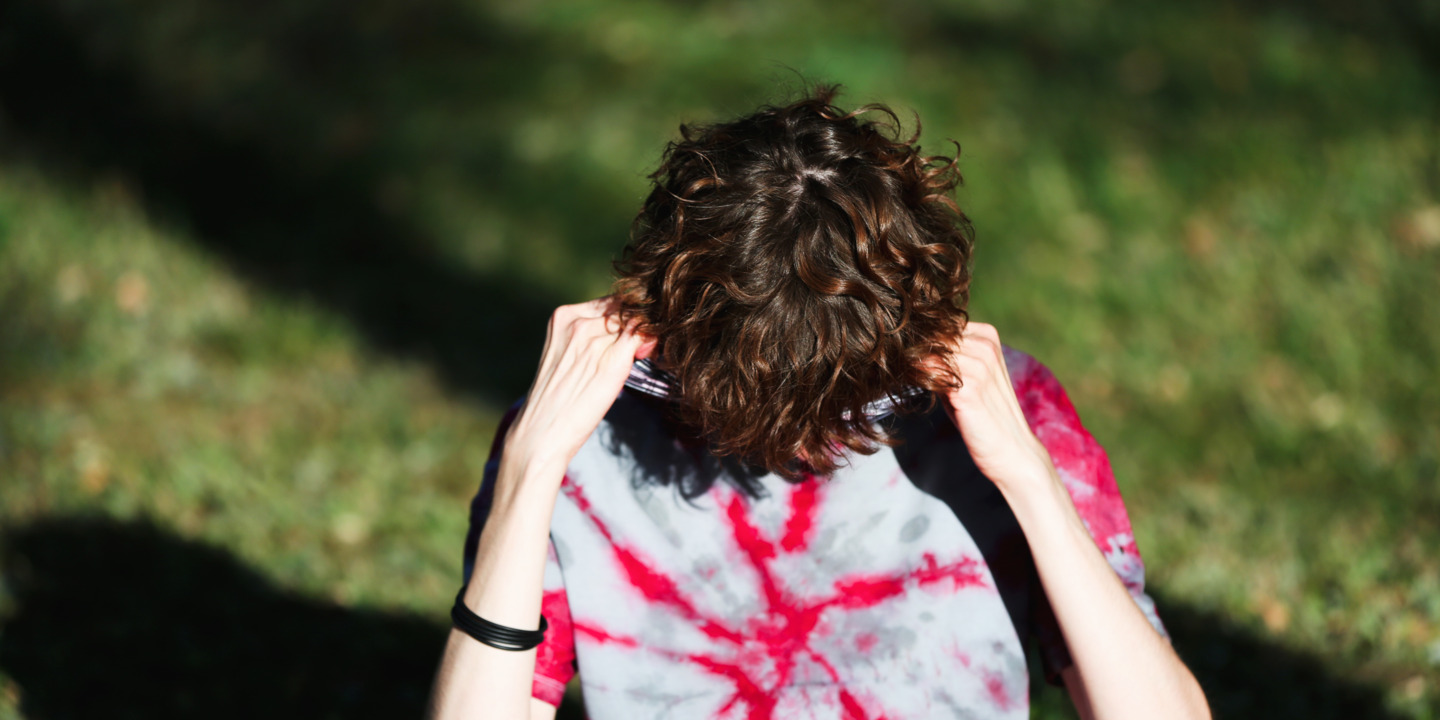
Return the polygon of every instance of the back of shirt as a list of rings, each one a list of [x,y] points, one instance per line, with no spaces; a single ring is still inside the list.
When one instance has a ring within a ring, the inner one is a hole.
[[[664,417],[663,386],[642,367],[570,465],[552,520],[544,609],[552,629],[539,650],[534,695],[554,704],[578,665],[590,718],[814,718],[1029,717],[1025,649],[1034,639],[1051,679],[1070,661],[1019,528],[998,490],[978,470],[944,410],[882,418],[902,442],[871,455],[854,455],[834,476],[791,483],[772,475],[752,477],[678,440]],[[1026,417],[1048,451],[1097,543],[1157,628],[1163,631],[1143,590],[1143,567],[1129,532],[1129,522],[1103,452],[1083,428],[1059,385],[1045,368],[1024,354],[1007,349],[1007,363]],[[473,509],[467,563],[487,511],[498,446]]]

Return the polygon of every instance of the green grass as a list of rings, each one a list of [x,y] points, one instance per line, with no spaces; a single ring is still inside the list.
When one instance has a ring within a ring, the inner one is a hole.
[[[1329,5],[1093,2],[839,4],[814,2],[616,3],[303,2],[269,5],[91,0],[60,5],[34,1],[0,11],[0,225],[0,527],[17,530],[64,518],[149,523],[183,543],[225,550],[279,592],[358,611],[418,614],[439,626],[456,583],[465,515],[500,410],[524,388],[546,307],[601,294],[650,170],[680,121],[724,118],[784,96],[799,75],[845,83],[847,104],[878,101],[919,112],[929,150],[962,145],[963,204],[979,230],[973,313],[1054,368],[1113,459],[1155,587],[1185,623],[1223,622],[1231,651],[1250,642],[1317,665],[1310,679],[1365,688],[1375,713],[1440,718],[1440,275],[1440,64],[1425,53],[1437,21],[1420,3],[1362,12]],[[3,650],[10,633],[0,623],[0,718],[20,716],[24,696],[42,707],[57,680],[30,687]],[[0,614],[24,621],[27,580],[46,573],[8,561]],[[1260,679],[1272,668],[1234,653],[1191,661]],[[1243,701],[1221,701],[1231,717],[1261,716]],[[1043,696],[1037,716],[1057,716],[1055,695]],[[1314,689],[1280,684],[1273,692],[1301,696]]]

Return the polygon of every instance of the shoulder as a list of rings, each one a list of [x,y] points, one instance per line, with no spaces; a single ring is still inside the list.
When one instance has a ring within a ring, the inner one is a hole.
[[[1020,403],[1022,411],[1033,429],[1042,426],[1049,427],[1079,425],[1078,415],[1064,388],[1049,368],[1027,353],[1007,345],[1003,346],[1004,358],[1013,388]]]
[[[1153,601],[1144,592],[1144,565],[1135,541],[1128,511],[1119,490],[1107,453],[1081,422],[1079,414],[1059,381],[1048,368],[1031,356],[1014,348],[1004,347],[1007,369],[1023,412],[1032,430],[1051,456],[1052,461],[1085,526],[1111,566],[1130,592],[1152,625],[1163,635],[1166,631],[1156,612]]]
[[[1050,455],[1057,472],[1072,498],[1080,515],[1102,549],[1110,550],[1118,546],[1133,549],[1130,522],[1106,451],[1082,423],[1080,416],[1060,382],[1047,367],[1022,351],[1005,347],[1005,356],[1012,383],[1023,412],[1032,430]]]
[[[1005,345],[1004,355],[1011,382],[1022,411],[1031,429],[1050,453],[1058,469],[1067,470],[1073,475],[1092,475],[1096,468],[1086,467],[1094,463],[1096,453],[1102,452],[1094,439],[1081,423],[1080,417],[1063,386],[1049,368],[1025,352]]]
[[[1048,367],[1022,351],[1005,347],[1006,363],[1018,401],[1030,427],[1050,455],[1055,468],[1091,529],[1102,534],[1109,532],[1128,532],[1128,522],[1118,524],[1111,516],[1123,514],[1123,507],[1107,453],[1083,424],[1065,389]]]

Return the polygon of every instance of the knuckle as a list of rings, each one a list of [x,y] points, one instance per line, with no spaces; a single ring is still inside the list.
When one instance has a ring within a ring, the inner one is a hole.
[[[973,358],[967,358],[962,369],[962,374],[971,377],[982,380],[988,378],[992,373],[992,368],[986,363],[980,360]]]
[[[578,319],[571,322],[571,336],[574,342],[588,342],[592,340],[596,334],[592,325],[584,319]]]
[[[586,342],[587,347],[593,352],[603,351],[605,347],[611,344],[611,338],[604,333],[599,332],[587,333]]]
[[[568,326],[579,314],[575,305],[561,305],[552,312],[550,320],[552,326]]]
[[[962,349],[961,354],[974,359],[982,358],[986,353],[993,354],[994,350],[994,345],[987,338],[976,336],[969,337]]]

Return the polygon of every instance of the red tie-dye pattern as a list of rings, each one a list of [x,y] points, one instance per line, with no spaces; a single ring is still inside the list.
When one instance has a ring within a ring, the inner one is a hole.
[[[1015,702],[1008,694],[1004,676],[991,670],[981,670],[982,678],[986,692],[992,703],[999,709],[1003,711],[1009,710],[1013,707]]]
[[[770,566],[786,553],[805,553],[816,530],[824,484],[815,480],[791,486],[787,513],[774,542],[751,523],[745,499],[721,492],[715,496],[742,559],[756,574],[765,606],[754,619],[736,624],[703,612],[674,580],[632,546],[617,544],[610,530],[581,492],[572,493],[567,479],[567,493],[606,541],[625,581],[650,603],[689,621],[718,644],[719,652],[679,655],[646,646],[638,639],[614,635],[594,624],[570,623],[565,589],[546,591],[543,610],[553,627],[537,658],[535,696],[554,704],[560,701],[559,689],[574,675],[575,638],[654,654],[688,664],[724,681],[732,689],[721,715],[740,709],[746,719],[774,718],[782,691],[800,659],[808,660],[835,683],[820,699],[848,718],[869,718],[870,696],[859,697],[841,683],[836,667],[810,645],[825,613],[873,607],[910,589],[931,588],[931,592],[983,584],[969,560],[942,565],[932,553],[924,555],[920,566],[904,573],[853,575],[836,579],[828,597],[809,600],[791,597]],[[1118,551],[1141,567],[1125,511],[1105,452],[1084,428],[1064,390],[1046,367],[1021,352],[1005,349],[1017,396],[1029,424],[1051,455],[1095,541],[1106,552]],[[1001,675],[971,665],[969,656],[954,647],[954,656],[980,680],[988,698],[999,710],[1023,708],[1024,698],[1010,695]],[[864,653],[880,642],[873,633],[858,634],[853,647]],[[1143,592],[1142,580],[1119,572],[1133,591]],[[496,436],[492,460],[498,455],[509,415]],[[713,580],[717,569],[710,566],[692,577]],[[896,471],[888,480],[892,487],[904,476]]]
[[[1138,555],[1128,517],[1106,453],[1084,427],[1066,392],[1048,368],[1028,356],[1013,350],[1008,350],[1011,377],[1022,411],[1035,434],[1050,454],[1054,465],[1066,481],[1077,511],[1102,551],[1118,550]]]
[[[785,531],[781,541],[781,548],[787,552],[794,552],[804,549],[808,544],[814,528],[816,514],[818,510],[819,484],[813,477],[796,486],[790,497],[790,511],[785,526]]]
[[[532,695],[550,704],[558,706],[563,698],[565,684],[574,673],[575,654],[573,642],[542,642],[537,650],[535,679],[532,688]],[[567,595],[564,589],[545,591],[542,600],[542,613],[548,624],[547,637],[572,637],[573,629]]]
[[[825,613],[872,608],[913,588],[958,590],[987,585],[980,561],[966,557],[942,565],[932,552],[924,554],[920,566],[904,573],[858,574],[837,578],[828,596],[806,599],[789,592],[770,565],[782,553],[803,553],[808,547],[820,498],[820,482],[812,477],[793,487],[782,535],[777,543],[751,522],[746,499],[738,493],[714,490],[711,496],[722,503],[733,539],[757,577],[765,607],[755,617],[735,628],[702,613],[668,576],[651,566],[637,550],[615,540],[604,520],[598,516],[581,486],[567,478],[561,488],[607,541],[629,584],[648,601],[696,623],[709,638],[724,641],[729,648],[715,653],[679,653],[658,648],[644,648],[668,659],[688,663],[730,684],[733,692],[717,713],[721,718],[743,705],[745,720],[771,720],[800,658],[806,658],[822,669],[836,687],[835,698],[847,720],[885,720],[885,713],[867,706],[844,682],[832,663],[810,644]],[[645,647],[638,639],[614,635],[598,625],[578,621],[573,624],[576,635],[598,643],[633,649]]]
[[[628,583],[639,591],[649,602],[668,607],[684,618],[693,622],[710,638],[739,642],[741,637],[716,618],[707,617],[694,607],[690,600],[681,594],[673,579],[655,570],[641,558],[639,552],[617,542],[606,524],[595,512],[589,500],[575,483],[567,477],[563,480],[562,488],[575,503],[577,508],[592,521],[598,531],[607,541],[624,572]]]

